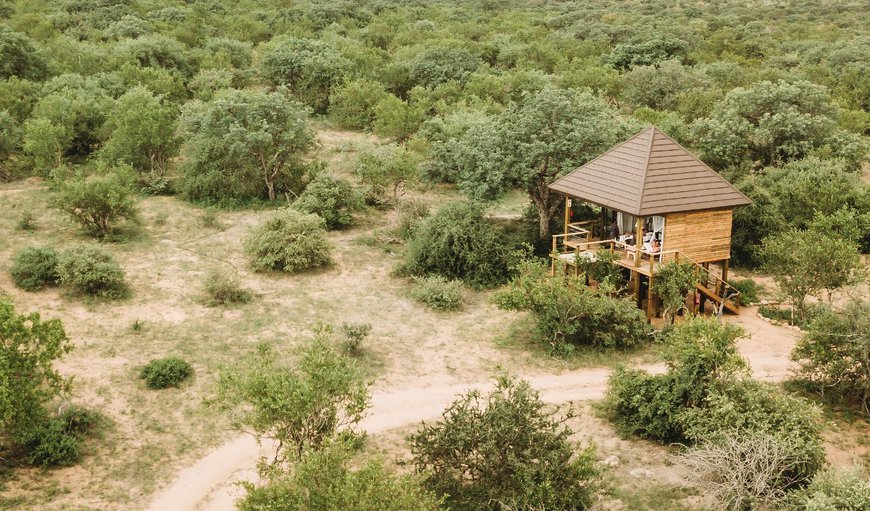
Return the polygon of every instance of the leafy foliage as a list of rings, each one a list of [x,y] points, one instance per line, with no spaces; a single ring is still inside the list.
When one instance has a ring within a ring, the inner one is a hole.
[[[60,284],[73,292],[108,299],[121,299],[129,295],[129,288],[126,283],[124,272],[112,255],[95,245],[76,245],[61,252],[58,258],[57,272]]]
[[[520,263],[517,276],[511,281],[508,287],[495,295],[495,300],[499,307],[510,310],[529,311],[536,320],[535,335],[541,341],[547,343],[558,353],[565,351],[564,345],[579,346],[586,345],[609,349],[622,349],[638,346],[649,338],[650,331],[643,313],[631,300],[611,297],[605,290],[592,288],[586,285],[584,276],[549,277],[545,267],[535,262]]]
[[[231,413],[235,427],[250,431],[259,438],[272,438],[279,443],[271,465],[276,468],[289,461],[301,461],[306,450],[322,448],[335,439],[338,433],[358,423],[368,405],[368,390],[359,369],[351,358],[336,351],[332,346],[327,332],[321,330],[304,348],[297,364],[291,368],[281,361],[274,349],[265,345],[259,346],[257,354],[235,368],[228,368],[221,373],[215,404]]]
[[[57,268],[58,262],[58,254],[56,250],[50,247],[27,246],[14,254],[12,264],[10,268],[10,275],[16,286],[27,291],[36,291],[46,286],[56,284],[58,280]]]
[[[850,301],[843,310],[837,312],[828,310],[815,317],[805,329],[806,331],[795,346],[792,353],[792,359],[798,362],[797,377],[810,383],[820,394],[853,404],[865,414],[870,415],[870,303],[863,301]]]
[[[673,323],[677,314],[684,309],[687,293],[694,288],[701,278],[700,271],[694,263],[673,261],[662,265],[653,282],[653,290],[662,300],[665,314],[670,317],[671,323]]]
[[[330,97],[330,114],[342,127],[352,129],[371,129],[375,121],[375,109],[380,101],[386,99],[389,95],[382,84],[369,80],[361,79],[348,82],[334,89]]]
[[[324,113],[328,109],[330,92],[344,77],[348,63],[333,47],[323,41],[285,37],[278,37],[269,42],[261,57],[260,74],[271,84],[285,86],[304,103],[319,113]]]
[[[241,287],[240,279],[236,274],[216,269],[212,269],[207,274],[204,281],[204,288],[205,292],[208,297],[207,303],[210,305],[220,305],[241,304],[250,302],[253,297],[252,292]]]
[[[340,442],[322,450],[306,452],[290,473],[272,477],[264,485],[258,486],[246,482],[247,494],[238,505],[239,511],[267,511],[278,508],[287,511],[404,511],[411,509],[422,511],[440,511],[440,499],[434,494],[421,488],[417,477],[399,476],[388,473],[380,461],[372,460],[365,462],[360,466],[354,462],[350,448]]]
[[[432,276],[418,277],[414,277],[414,287],[412,291],[413,298],[419,302],[424,304],[437,311],[452,311],[461,309],[464,301],[462,290],[462,282],[455,280],[449,280],[442,276],[438,275],[430,275]]]
[[[185,380],[193,374],[193,368],[189,363],[182,359],[175,357],[167,357],[169,358],[153,359],[140,370],[140,378],[144,379],[147,386],[152,389],[164,389],[170,387],[178,387]]]
[[[511,248],[505,246],[499,233],[483,216],[483,206],[472,202],[456,202],[445,205],[433,215],[423,220],[409,241],[404,271],[414,275],[437,274],[449,279],[459,279],[476,288],[490,287],[506,282],[510,274]]]
[[[6,299],[0,299],[0,427],[0,444],[24,447],[38,434],[48,419],[46,407],[49,401],[69,389],[69,382],[58,373],[53,364],[71,350],[72,346],[60,320],[43,320],[38,313],[17,314],[11,302]]]
[[[181,132],[186,138],[181,188],[190,199],[202,201],[230,203],[261,198],[272,200],[285,191],[299,191],[307,168],[306,154],[315,140],[306,122],[306,111],[302,106],[289,100],[279,92],[267,93],[250,90],[228,90],[219,93],[208,104],[191,103],[182,111]]]
[[[417,156],[406,148],[393,145],[384,145],[368,151],[361,152],[354,170],[365,189],[366,202],[375,206],[395,206],[400,198],[404,193],[407,185],[416,182],[419,174]]]
[[[325,265],[331,262],[330,252],[333,247],[326,237],[326,222],[316,214],[307,214],[288,208],[276,213],[252,231],[245,240],[245,250],[251,259],[251,267],[256,271],[278,271],[293,273]]]
[[[739,292],[738,301],[741,306],[745,306],[759,301],[759,293],[763,287],[754,280],[750,278],[744,278],[746,279],[734,280],[729,280],[728,284]]]
[[[24,34],[14,31],[4,24],[0,28],[0,78],[9,78],[14,76],[25,79],[36,80],[43,78],[48,74],[48,66],[37,50],[32,40]]]
[[[808,296],[819,296],[822,291],[827,291],[829,299],[831,291],[855,282],[858,278],[861,266],[858,248],[854,242],[823,233],[793,230],[764,238],[760,252],[764,270],[772,275],[780,290],[789,300],[800,318],[804,318],[806,314],[806,300]]]
[[[353,214],[361,209],[363,205],[362,198],[350,182],[345,179],[331,176],[327,174],[320,174],[311,181],[297,200],[293,203],[292,208],[301,212],[319,215],[326,223],[328,229],[340,229],[352,225],[354,221]]]
[[[795,492],[792,496],[788,510],[793,511],[858,511],[870,507],[870,480],[865,469],[859,465],[851,468],[837,470],[830,468],[818,473],[807,487]]]
[[[524,381],[500,378],[492,392],[485,396],[478,391],[471,391],[461,396],[445,410],[439,422],[425,425],[410,437],[415,468],[423,475],[425,486],[435,493],[447,495],[446,504],[456,510],[570,509],[588,509],[592,505],[598,474],[594,464],[594,450],[591,446],[576,454],[568,439],[573,433],[565,424],[571,413],[559,418],[558,411],[548,412],[538,393]]]
[[[111,162],[118,162],[130,165],[138,172],[150,172],[152,180],[161,178],[165,173],[169,159],[175,156],[179,143],[176,134],[175,120],[178,110],[173,106],[165,104],[162,99],[143,87],[135,87],[124,93],[117,101],[104,126],[105,131],[110,134],[99,153],[100,157]]]
[[[127,176],[123,169],[113,169],[89,176],[80,175],[66,180],[61,184],[55,203],[56,207],[67,214],[87,232],[100,238],[108,236],[115,232],[119,223],[124,220],[138,224],[138,211],[129,187]]]

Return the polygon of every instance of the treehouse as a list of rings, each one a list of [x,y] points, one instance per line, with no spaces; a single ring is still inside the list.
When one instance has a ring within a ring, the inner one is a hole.
[[[640,306],[646,308],[648,320],[655,314],[654,280],[662,265],[672,261],[684,261],[698,266],[701,277],[694,294],[702,310],[707,299],[726,310],[738,312],[737,291],[727,283],[731,244],[732,214],[734,208],[749,204],[750,200],[717,173],[656,127],[650,127],[552,183],[548,188],[565,196],[565,232],[552,236],[551,271],[578,272],[582,260],[595,260],[602,249],[617,255],[616,262],[623,270]],[[570,215],[574,199],[600,207],[600,219],[572,223]]]

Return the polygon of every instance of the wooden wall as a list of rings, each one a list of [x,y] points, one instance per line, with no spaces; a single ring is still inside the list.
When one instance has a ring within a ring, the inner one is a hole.
[[[732,219],[732,209],[667,214],[665,223],[663,251],[678,250],[698,263],[717,261],[730,258]]]

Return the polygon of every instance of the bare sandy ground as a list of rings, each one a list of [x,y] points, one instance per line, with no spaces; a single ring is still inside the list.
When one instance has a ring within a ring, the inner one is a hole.
[[[256,479],[255,464],[259,457],[272,451],[271,444],[258,445],[250,435],[242,435],[221,446],[179,473],[172,483],[157,494],[148,507],[148,511],[233,511],[235,500],[243,494],[236,481]],[[486,391],[493,382],[470,382],[466,384],[427,385],[421,380],[420,384],[399,389],[387,389],[374,393],[369,414],[361,424],[361,429],[372,435],[438,417],[457,395],[474,388]],[[786,377],[790,370],[789,354],[796,338],[796,332],[769,324],[758,318],[754,308],[746,308],[739,317],[732,317],[727,320],[742,324],[750,336],[740,342],[740,351],[749,360],[756,378],[771,381],[778,381]],[[600,400],[604,395],[610,370],[605,368],[591,368],[557,374],[542,374],[524,377],[540,392],[544,402],[556,404],[572,401]],[[662,372],[665,366],[659,364],[642,367],[652,372]]]

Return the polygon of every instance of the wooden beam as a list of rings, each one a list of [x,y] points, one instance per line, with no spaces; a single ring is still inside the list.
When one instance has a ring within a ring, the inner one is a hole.
[[[651,323],[653,313],[652,308],[653,310],[653,285],[654,277],[651,271],[649,278],[648,279],[647,302],[647,321]]]
[[[567,195],[565,196],[564,229],[564,234],[568,234],[569,230],[570,216],[571,202],[571,198]]]
[[[641,257],[641,249],[643,245],[643,217],[638,216],[636,219],[635,248],[635,266],[639,266]]]

